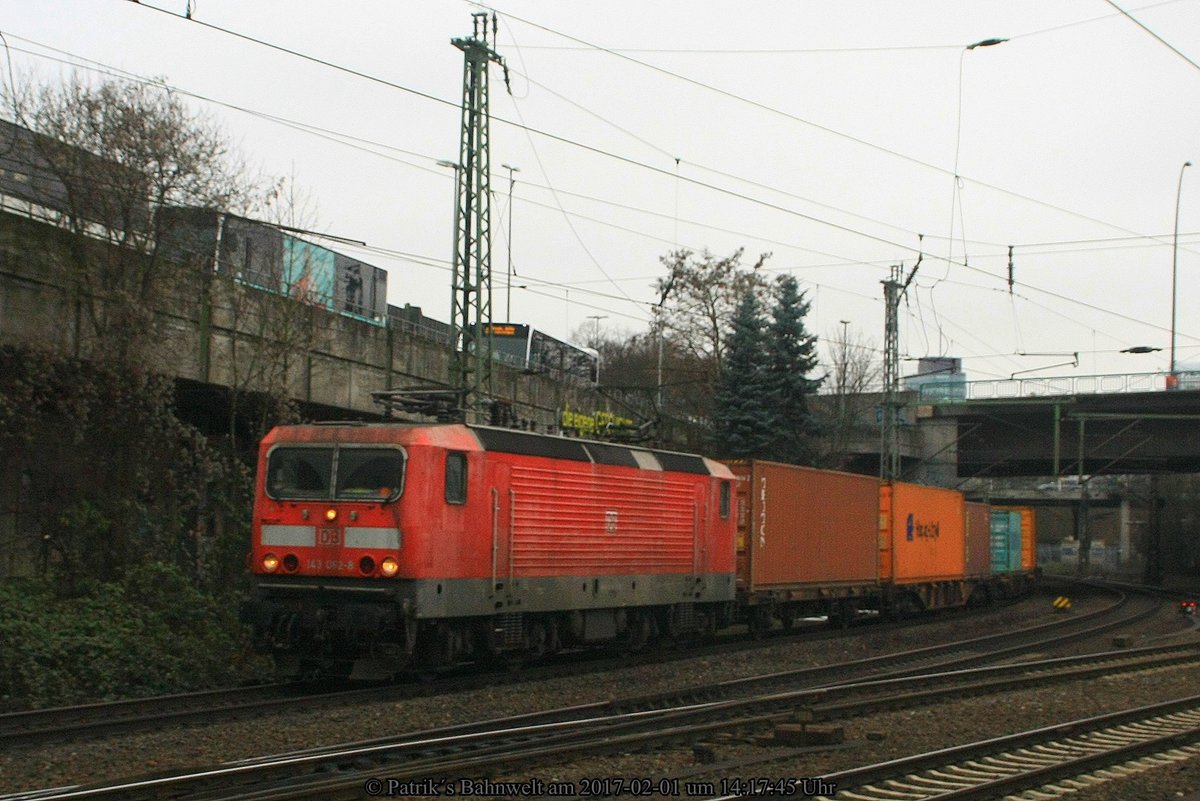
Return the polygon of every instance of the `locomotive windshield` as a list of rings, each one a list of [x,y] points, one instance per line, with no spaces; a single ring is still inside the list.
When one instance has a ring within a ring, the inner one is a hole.
[[[401,490],[404,464],[403,454],[399,450],[367,448],[339,448],[337,454],[335,498],[345,500],[362,499],[386,500],[398,496]]]
[[[299,500],[392,500],[399,496],[403,484],[404,455],[401,450],[389,448],[326,447],[281,447],[273,449],[268,458],[266,488],[267,494],[274,499]]]

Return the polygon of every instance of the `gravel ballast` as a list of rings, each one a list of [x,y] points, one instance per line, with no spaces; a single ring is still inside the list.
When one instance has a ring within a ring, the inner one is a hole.
[[[845,637],[817,642],[794,641],[728,656],[697,658],[544,682],[505,685],[459,694],[306,713],[299,698],[294,712],[255,719],[130,735],[45,748],[17,748],[0,755],[0,790],[7,792],[106,781],[212,765],[231,760],[379,737],[451,724],[618,697],[630,697],[724,679],[819,664],[827,664],[1031,625],[1049,619],[1047,599],[1039,596],[1003,610],[975,615],[958,615],[916,628],[851,630]],[[817,776],[835,770],[1196,693],[1196,666],[1183,666],[962,700],[844,721],[847,749],[759,764],[752,776]],[[511,778],[572,779],[601,776],[654,777],[698,765],[690,747],[640,754],[599,757],[573,764],[521,769]],[[1200,789],[1200,761],[1191,759],[1125,780],[1107,782],[1071,796],[1076,801],[1173,798]],[[1136,645],[1162,644],[1164,637],[1196,638],[1191,622],[1166,609],[1153,621],[1129,632]],[[732,740],[714,744],[718,761],[770,750]],[[1073,653],[1107,649],[1107,638],[1071,647]],[[1076,614],[1105,602],[1084,598],[1076,606]]]

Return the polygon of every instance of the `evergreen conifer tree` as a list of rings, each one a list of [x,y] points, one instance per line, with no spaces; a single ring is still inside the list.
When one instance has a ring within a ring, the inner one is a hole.
[[[816,337],[806,330],[805,321],[810,305],[794,277],[786,274],[778,277],[774,291],[775,303],[772,309],[772,320],[766,337],[769,394],[774,423],[768,446],[761,455],[782,462],[798,464],[812,463],[814,457],[811,439],[815,431],[807,400],[808,396],[816,392],[822,381],[808,377],[817,364]]]
[[[771,442],[774,419],[770,372],[766,339],[766,322],[758,296],[754,291],[744,291],[738,305],[718,379],[711,418],[714,451],[722,458],[748,458],[762,456]]]

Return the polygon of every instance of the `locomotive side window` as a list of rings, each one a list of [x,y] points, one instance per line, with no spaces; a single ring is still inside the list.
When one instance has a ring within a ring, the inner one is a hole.
[[[277,448],[269,455],[267,471],[267,492],[270,497],[280,499],[321,499],[329,497],[333,458],[333,448]]]
[[[731,486],[729,481],[723,481],[720,483],[719,506],[719,514],[721,519],[728,519],[730,515],[731,505]]]
[[[467,485],[467,468],[466,453],[447,453],[445,472],[445,499],[448,503],[457,504],[462,504],[466,503]]]
[[[404,465],[403,452],[394,449],[372,448],[353,448],[341,447],[338,452],[335,498],[342,500],[387,500],[397,498],[402,488]]]

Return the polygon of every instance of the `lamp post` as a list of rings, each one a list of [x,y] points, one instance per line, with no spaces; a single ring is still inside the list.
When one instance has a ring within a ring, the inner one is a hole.
[[[463,168],[459,163],[446,160],[438,160],[436,165],[454,170],[454,196],[452,260],[452,283],[450,316],[451,328],[449,360],[452,386],[461,393],[461,398],[465,400],[466,396],[465,372],[467,355],[468,325],[466,320],[460,320],[460,307],[465,310],[466,306],[465,292],[461,304],[458,296],[460,269],[466,269],[459,252],[459,232],[461,221],[461,209],[459,199],[460,174]]]
[[[500,165],[509,171],[508,217],[507,258],[506,295],[506,322],[512,322],[511,309],[511,293],[513,272],[512,251],[513,209],[512,201],[515,182],[514,173],[521,171],[517,168],[506,164]]]
[[[596,347],[599,341],[600,327],[600,320],[607,319],[608,315],[588,315],[586,318],[593,321],[591,337],[591,342],[587,343],[589,347]]]
[[[1192,165],[1192,161],[1185,161],[1181,167],[1178,180],[1175,213],[1173,245],[1171,307],[1170,356],[1170,363],[1168,379],[1168,388],[1174,389],[1178,381],[1176,375],[1176,313],[1177,271],[1178,238],[1180,203],[1183,177],[1185,169]]]
[[[459,177],[463,167],[456,162],[445,160],[437,160],[436,165],[451,169],[454,173],[454,199],[452,263],[452,267],[456,286],[460,262],[460,255],[458,249],[458,231],[460,226]],[[451,313],[454,314],[456,299],[452,297],[452,306]],[[455,343],[451,343],[453,348]]]
[[[960,181],[959,168],[962,129],[963,83],[965,56],[967,52],[980,48],[992,47],[1009,41],[1005,38],[988,38],[973,43],[964,47],[960,52],[960,59],[958,81],[955,146],[951,206],[949,256],[953,256],[954,222],[954,215],[953,211],[957,202]]]
[[[848,379],[847,375],[849,358],[848,347],[848,327],[850,320],[838,320],[842,327],[842,340],[840,344],[841,356],[839,368],[838,380],[839,414],[841,424],[845,426],[845,410]]]

